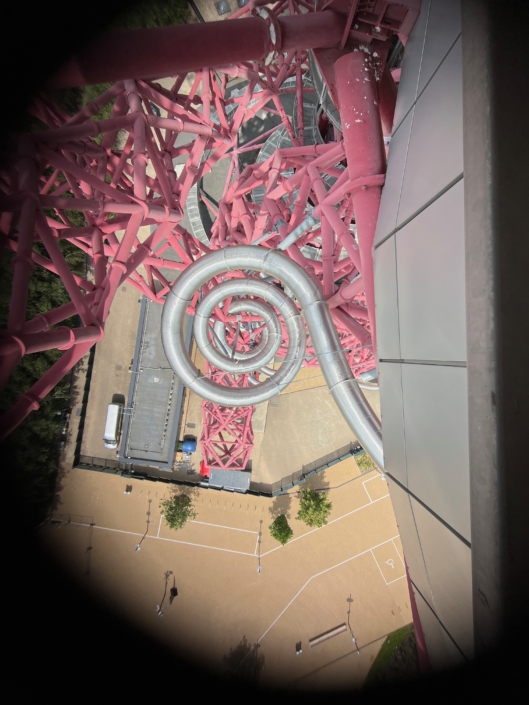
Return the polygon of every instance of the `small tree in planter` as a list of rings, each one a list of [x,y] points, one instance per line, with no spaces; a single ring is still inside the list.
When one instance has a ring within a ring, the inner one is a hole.
[[[293,532],[290,526],[289,526],[287,518],[284,514],[280,514],[273,522],[269,527],[270,532],[273,538],[280,542],[283,546],[293,537]]]
[[[162,499],[160,506],[161,511],[169,528],[176,530],[182,528],[186,522],[193,519],[197,516],[191,498],[185,494],[176,494],[167,499]]]
[[[296,518],[302,521],[311,527],[321,527],[327,524],[327,519],[332,509],[332,504],[325,493],[303,488],[301,492],[300,508]]]

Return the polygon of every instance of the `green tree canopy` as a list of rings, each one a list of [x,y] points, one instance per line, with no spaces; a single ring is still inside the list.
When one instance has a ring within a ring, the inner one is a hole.
[[[327,519],[332,509],[332,504],[325,493],[303,488],[301,492],[300,509],[296,518],[302,521],[311,527],[321,527],[327,524]]]
[[[40,403],[39,410],[28,415],[24,420],[2,443],[2,454],[3,466],[9,469],[11,487],[27,525],[38,526],[48,515],[53,502],[60,455],[59,445],[65,421],[61,418],[61,412],[70,406],[70,387],[72,374],[67,374]],[[38,379],[64,354],[55,348],[24,356],[12,374],[0,398],[0,413],[4,413],[15,404],[21,392],[27,392]],[[29,283],[26,319],[30,320],[38,314],[52,310],[71,301],[60,277],[47,269],[37,266],[33,272]],[[12,293],[13,270],[11,264],[15,253],[5,251],[0,266],[0,329],[6,330]],[[74,245],[66,240],[58,240],[58,245],[73,271],[78,275],[85,276],[85,254]],[[61,326],[76,327],[81,324],[77,315],[60,322]],[[33,250],[45,257],[50,257],[41,242],[35,242]]]
[[[160,506],[161,512],[164,516],[167,525],[172,529],[176,530],[182,528],[186,522],[193,519],[197,516],[191,498],[185,494],[176,494],[167,499],[162,499]]]
[[[284,545],[292,538],[293,532],[285,515],[280,513],[269,527],[272,537]]]

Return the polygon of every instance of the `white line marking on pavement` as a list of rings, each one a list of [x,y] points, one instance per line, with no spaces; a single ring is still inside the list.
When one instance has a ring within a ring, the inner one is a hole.
[[[371,549],[371,553],[376,564],[381,574],[386,585],[388,585],[388,584],[384,575],[377,560],[375,555]],[[385,543],[387,543],[386,541]]]
[[[157,534],[157,539],[159,536],[161,527],[163,516],[164,515],[160,515],[160,519]]]
[[[313,580],[336,568],[352,561],[361,556],[373,551],[373,550],[398,537],[398,535],[389,539],[377,545],[363,551],[320,572],[314,575],[306,581],[306,582],[267,629],[257,641],[256,644],[260,643],[268,633],[275,625],[297,598],[309,584]]]
[[[179,544],[192,546],[225,552],[240,555],[248,556],[254,558],[255,554],[216,547],[199,544],[161,537],[146,535],[144,541],[153,540],[164,541]],[[91,528],[107,531],[129,535],[142,537],[142,533],[133,532],[111,528],[109,527],[99,526],[94,524]],[[73,525],[89,527],[91,525],[82,523],[70,522]]]
[[[323,527],[320,527],[323,529],[345,518],[382,500],[387,498],[390,495],[386,495],[373,501],[372,501],[333,520]],[[302,535],[290,540],[285,544],[285,548],[297,541],[321,529],[316,528]],[[268,551],[260,555],[262,558],[267,555],[273,552],[282,548],[284,548],[281,545]]]
[[[159,535],[161,527],[161,521],[160,523],[157,536],[146,535],[145,539],[161,540],[179,544],[211,549],[240,555],[255,557],[257,549],[252,554],[230,549],[226,549],[161,537]],[[330,521],[323,528],[327,527],[350,516],[387,498],[389,494],[364,505]],[[317,528],[308,532],[289,541],[285,546],[279,546],[261,554],[261,559],[279,549],[287,547],[291,544],[312,534],[321,529]],[[257,534],[257,547],[259,539],[259,532],[214,524],[210,524],[203,522],[192,521],[191,523],[195,523],[253,534]],[[113,528],[94,525],[94,528],[119,533],[143,537],[141,533],[127,531]],[[88,528],[89,524],[75,522],[71,522],[72,525],[85,526]]]
[[[397,546],[393,540],[393,543],[401,561],[404,567],[406,567],[405,561],[404,560],[399,551]]]
[[[379,474],[375,476],[365,480],[362,482],[362,486],[363,486],[369,499],[373,502],[373,501],[365,485],[369,482],[374,481],[372,480],[380,479],[380,478]],[[380,498],[379,499],[389,496],[389,491],[387,494]]]
[[[381,573],[386,585],[390,585],[392,583],[405,577],[405,575],[401,576],[398,578],[394,580],[388,582],[385,577],[374,553],[371,550],[371,552],[379,570]],[[393,538],[383,543],[392,543],[397,553],[398,553],[394,540],[394,538]],[[400,553],[399,556],[400,558]]]
[[[251,557],[255,557],[254,554],[238,551],[205,545],[165,538],[161,537],[157,539],[155,537],[151,537],[147,536],[146,539],[151,538],[157,540],[166,541],[179,544],[192,546],[225,552],[234,554],[247,556]]]
[[[362,481],[362,483],[361,483],[367,496],[371,503],[373,501],[365,485],[365,482],[367,481]]]
[[[253,534],[258,534],[259,532],[232,527],[227,526],[208,523],[199,521],[192,520],[187,523],[191,523],[204,525],[231,530],[243,532]]]

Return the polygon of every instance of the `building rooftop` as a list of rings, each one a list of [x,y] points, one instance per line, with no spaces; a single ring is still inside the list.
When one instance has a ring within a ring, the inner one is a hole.
[[[163,350],[160,328],[163,306],[144,297],[142,301],[136,344],[132,366],[132,374],[127,403],[124,412],[123,432],[119,458],[121,462],[153,466],[170,470],[173,464],[183,393],[183,386],[171,368]],[[192,329],[188,317],[185,326],[186,345],[190,346]]]

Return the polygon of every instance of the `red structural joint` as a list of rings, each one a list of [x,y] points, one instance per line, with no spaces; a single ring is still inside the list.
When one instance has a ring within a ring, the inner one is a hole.
[[[18,254],[13,257],[11,261],[11,266],[13,270],[17,263],[23,263],[27,265],[32,272],[35,267],[35,263],[30,255]]]
[[[19,400],[20,402],[25,401],[27,402],[25,406],[29,414],[29,412],[38,410],[40,407],[40,403],[30,392],[20,393]]]
[[[386,176],[384,172],[384,174],[380,174],[363,177],[361,177],[348,184],[344,191],[351,194],[360,189],[364,190],[370,187],[381,187],[384,185]]]
[[[26,348],[21,338],[15,335],[5,334],[0,337],[0,358],[4,356],[11,355],[14,353],[17,353],[22,356],[26,354]]]

